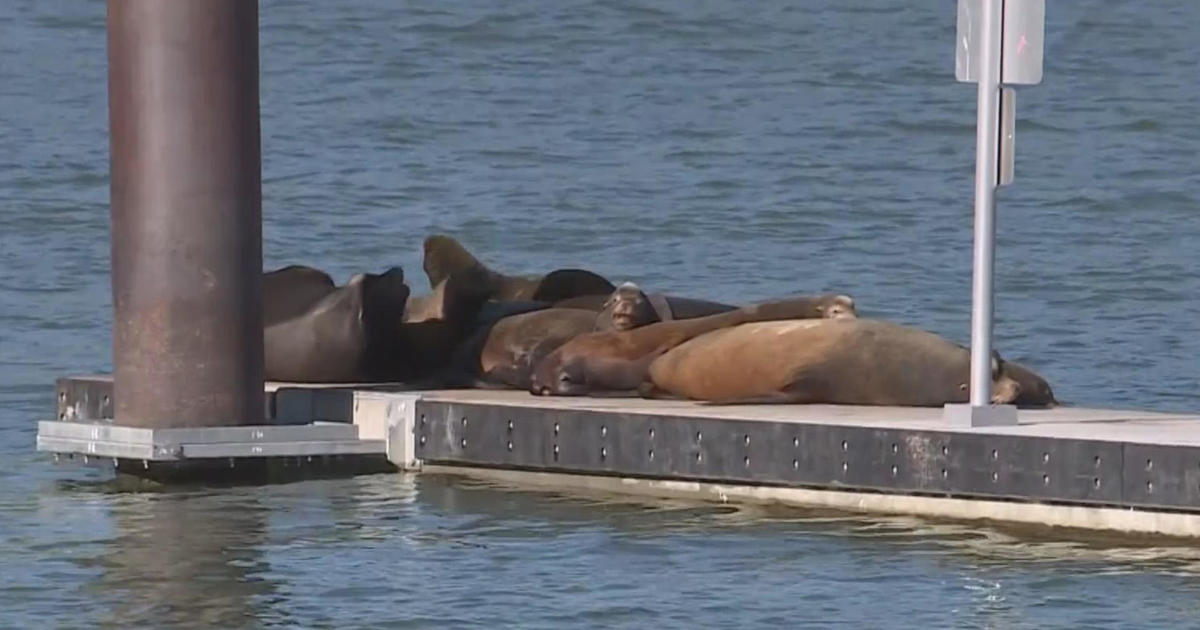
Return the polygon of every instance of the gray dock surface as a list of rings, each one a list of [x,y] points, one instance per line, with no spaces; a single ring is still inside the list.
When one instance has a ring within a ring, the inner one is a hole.
[[[536,396],[520,391],[466,390],[439,390],[419,392],[423,401],[434,402],[505,406],[549,410],[585,410],[613,413],[632,413],[714,419],[850,426],[907,430],[939,431],[1136,442],[1151,444],[1200,446],[1200,414],[1178,414],[1131,410],[1061,407],[1053,409],[1019,409],[1019,427],[953,427],[944,421],[941,408],[827,405],[716,405],[687,401],[605,397],[552,397]]]

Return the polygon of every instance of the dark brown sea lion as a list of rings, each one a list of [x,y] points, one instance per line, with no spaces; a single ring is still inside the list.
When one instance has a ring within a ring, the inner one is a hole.
[[[927,331],[888,322],[864,319],[842,319],[752,323],[716,331],[694,338],[665,353],[650,365],[648,375],[654,391],[679,397],[721,403],[812,403],[911,406],[938,406],[969,401],[970,350]],[[1011,403],[1019,397],[1020,387],[997,352],[993,354],[993,403]]]
[[[272,322],[264,329],[265,375],[266,380],[298,382],[359,382],[379,380],[387,376],[386,371],[398,349],[395,330],[401,319],[409,292],[401,269],[394,267],[381,274],[357,274],[344,286],[336,288],[297,315]]]
[[[434,289],[453,272],[469,269],[479,269],[489,277],[490,297],[498,301],[519,301],[534,300],[551,302],[576,296],[593,294],[608,295],[615,287],[605,278],[587,270],[570,268],[557,270],[543,275],[507,275],[492,270],[482,263],[454,238],[444,235],[430,235],[423,243],[424,258],[423,267],[431,285]]]
[[[263,279],[264,298],[263,303],[265,325],[270,325],[300,315],[314,304],[337,288],[332,278],[323,271],[303,265],[289,265],[273,271],[264,272]]]
[[[822,318],[852,318],[856,316],[853,300],[846,295],[822,295],[759,303],[724,313],[697,318],[657,323],[627,331],[606,331],[583,334],[562,345],[537,365],[531,379],[530,392],[543,395],[581,395],[596,391],[628,391],[639,387],[644,380],[647,367],[659,355],[692,338],[711,331],[752,322],[787,319]]]
[[[389,370],[399,380],[415,380],[436,378],[451,365],[457,348],[472,335],[479,314],[488,303],[490,294],[487,275],[481,269],[467,269],[453,272],[441,282],[436,301],[426,306],[437,315],[416,322],[406,321],[396,326],[398,350],[394,354]]]
[[[443,317],[442,310],[446,285],[445,279],[435,285],[430,294],[419,296],[409,295],[403,319],[405,323],[415,323],[433,319],[439,319]]]
[[[536,287],[528,299],[550,303],[579,296],[596,295],[601,296],[609,294],[615,290],[615,286],[607,279],[593,272],[582,269],[566,268],[552,271],[541,278]],[[510,298],[500,295],[495,299],[509,299],[515,300],[523,299],[519,296]]]

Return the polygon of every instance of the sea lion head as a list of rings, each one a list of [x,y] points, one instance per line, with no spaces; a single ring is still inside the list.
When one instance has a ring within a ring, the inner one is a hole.
[[[1028,368],[1015,362],[1007,361],[1005,365],[1005,373],[1020,385],[1020,393],[1015,397],[1013,404],[1022,407],[1056,408],[1062,404],[1056,398],[1051,387],[1045,379]]]
[[[857,319],[857,313],[854,301],[850,296],[842,294],[834,295],[831,294],[822,296],[818,301],[816,308],[819,313],[821,318],[830,319]]]
[[[477,259],[460,243],[451,236],[436,234],[426,238],[423,243],[423,268],[428,278],[431,287],[435,287],[454,272],[474,268],[486,269],[481,262]]]
[[[1008,363],[993,349],[992,356],[992,391],[991,400],[992,404],[1014,404],[1021,394],[1022,390],[1021,384],[1009,374]]]
[[[1013,404],[1021,396],[1022,386],[1010,373],[1010,364],[1002,358],[998,351],[992,350],[991,373],[992,384],[991,403],[996,405]],[[969,392],[970,388],[969,382],[960,382],[958,387],[961,392]],[[968,372],[968,381],[970,377]]]
[[[578,396],[584,395],[590,392],[582,359],[577,357],[571,358],[565,357],[560,349],[555,351],[538,363],[530,378],[530,392],[535,395]]]
[[[598,316],[597,330],[610,329],[618,331],[627,331],[651,323],[658,320],[658,316],[645,293],[633,282],[624,282],[615,289],[604,304],[601,312]]]

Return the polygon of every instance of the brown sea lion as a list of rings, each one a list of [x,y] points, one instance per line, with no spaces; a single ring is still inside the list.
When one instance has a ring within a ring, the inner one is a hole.
[[[444,235],[431,235],[424,240],[423,247],[424,257],[423,266],[431,286],[435,288],[453,272],[468,269],[481,269],[489,278],[491,299],[502,301],[517,301],[534,300],[551,302],[581,295],[597,294],[606,295],[613,291],[614,285],[602,276],[583,269],[561,269],[542,275],[507,275],[492,270],[482,263],[454,238]]]
[[[601,311],[594,315],[594,330],[599,331],[611,330],[625,331],[651,323],[674,319],[663,304],[654,302],[633,282],[625,282],[618,286],[604,303]]]
[[[1054,408],[1060,405],[1047,381],[1028,367],[1014,361],[1005,361],[1006,373],[1020,385],[1020,393],[1012,403],[1020,407]]]
[[[598,321],[598,330],[617,329],[612,326],[614,310],[631,311],[646,323],[701,317],[734,310],[737,306],[703,300],[660,294],[648,294],[641,290],[634,282],[624,282],[608,295],[585,295],[555,302],[553,306],[564,308],[578,308],[598,311],[602,317]]]
[[[472,268],[477,268],[489,271],[486,266],[468,251],[455,238],[445,235],[436,234],[427,237],[423,242],[423,267],[431,287],[435,287],[443,281],[454,271]]]
[[[530,386],[530,374],[533,367],[556,348],[579,335],[593,331],[597,314],[589,310],[552,308],[505,317],[491,327],[478,357],[478,373],[482,380],[525,390]]]
[[[263,279],[264,298],[263,303],[265,325],[270,325],[299,315],[337,288],[333,280],[327,273],[311,267],[300,265],[290,265],[272,271],[264,272]]]
[[[266,380],[298,382],[359,382],[379,380],[386,377],[386,368],[398,350],[395,329],[401,318],[409,292],[401,268],[393,267],[382,274],[358,273],[344,286],[336,288],[298,314],[272,322],[264,329],[265,375]]]
[[[644,295],[633,285],[629,283],[617,288],[609,300],[610,306],[599,314],[589,309],[553,308],[544,302],[489,302],[479,313],[472,336],[455,350],[452,369],[444,378],[449,385],[473,387],[510,387],[529,389],[531,369],[543,358],[559,346],[578,335],[596,330],[612,329],[614,311],[620,329],[626,330],[658,321],[654,311],[644,307]]]
[[[656,323],[632,330],[594,332],[578,336],[557,349],[538,364],[532,374],[530,392],[543,395],[581,395],[595,391],[635,389],[643,383],[648,365],[661,354],[694,337],[718,329],[753,322],[786,319],[821,318],[852,318],[856,316],[853,300],[844,294],[800,297],[751,305],[728,312],[705,317]]]
[[[693,339],[656,358],[647,371],[654,391],[684,398],[721,403],[814,403],[905,406],[934,406],[969,401],[970,350],[927,331],[869,318],[752,323],[716,331]],[[1020,387],[997,352],[993,354],[993,403],[1011,403],[1019,397]]]

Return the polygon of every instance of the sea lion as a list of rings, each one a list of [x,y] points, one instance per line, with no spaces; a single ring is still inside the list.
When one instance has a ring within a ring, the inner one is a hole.
[[[478,387],[501,387],[530,388],[530,372],[542,359],[559,346],[580,334],[612,328],[614,311],[620,328],[626,330],[658,321],[654,312],[648,308],[629,310],[645,303],[637,301],[643,296],[634,284],[617,288],[610,300],[617,302],[600,314],[588,309],[552,308],[546,302],[489,302],[476,322],[476,333],[457,349],[454,363],[459,373],[448,382]]]
[[[489,278],[490,298],[499,301],[520,301],[533,300],[550,302],[582,295],[596,294],[607,295],[615,289],[614,285],[602,276],[586,270],[569,268],[556,270],[544,275],[507,275],[492,270],[482,263],[454,238],[444,235],[431,235],[423,241],[423,266],[431,286],[435,288],[453,272],[469,269],[482,270]]]
[[[509,318],[550,308],[548,304],[541,302],[526,301],[518,302],[498,302],[489,300],[484,303],[460,340],[451,351],[450,359],[432,379],[439,388],[502,388],[504,383],[494,383],[481,379],[480,357],[495,325]]]
[[[651,323],[674,319],[665,304],[653,302],[637,285],[631,282],[625,282],[618,286],[603,304],[603,308],[594,318],[594,330],[599,331],[611,330],[625,331]]]
[[[600,313],[597,330],[613,330],[613,310],[631,311],[645,323],[696,318],[735,310],[737,306],[697,299],[659,294],[648,294],[641,290],[634,282],[624,282],[608,295],[583,295],[555,302],[554,307],[588,309]]]
[[[424,379],[438,381],[442,373],[451,366],[457,348],[470,336],[477,325],[478,317],[488,303],[490,293],[487,275],[477,267],[453,272],[441,282],[436,302],[427,306],[437,315],[420,321],[397,321],[396,331],[398,351],[394,353],[390,370],[402,380]]]
[[[401,319],[409,292],[401,268],[393,267],[381,274],[359,273],[344,286],[336,288],[298,314],[270,323],[264,329],[265,375],[266,380],[298,382],[367,382],[387,378],[387,370],[399,348],[394,330]]]
[[[445,299],[446,278],[433,287],[430,294],[419,296],[409,295],[403,319],[404,323],[416,323],[433,319],[439,319],[443,317],[442,309]]]
[[[616,287],[607,279],[591,271],[573,268],[565,268],[552,271],[540,278],[536,287],[527,299],[551,303],[579,296],[595,295],[600,296],[607,295],[614,291]],[[522,299],[520,294],[513,297],[507,297],[501,291],[495,299],[506,299],[517,300]]]
[[[647,371],[652,394],[660,392],[683,398],[722,403],[811,403],[910,406],[938,406],[969,401],[970,350],[932,333],[899,324],[869,319],[835,319],[799,321],[750,323],[696,337],[655,359]],[[1011,403],[1018,398],[1021,388],[998,353],[993,353],[993,404]],[[642,385],[643,396],[650,389]]]
[[[327,273],[311,267],[300,265],[289,265],[263,274],[263,300],[264,324],[269,325],[300,315],[314,304],[337,288],[333,280]]]
[[[1028,367],[1014,361],[1005,361],[1006,373],[1020,385],[1020,392],[1013,403],[1019,407],[1054,408],[1062,404],[1055,396],[1047,381]]]
[[[639,387],[645,379],[645,372],[651,361],[672,348],[692,338],[717,329],[753,322],[786,319],[823,318],[856,318],[853,300],[844,294],[799,297],[750,305],[729,312],[697,318],[656,323],[631,330],[594,332],[578,336],[561,346],[539,363],[533,372],[529,389],[531,393],[545,395],[582,395],[593,391],[610,390],[631,390]]]
[[[477,372],[482,380],[520,389],[528,389],[530,385],[530,374],[534,366],[558,347],[581,334],[594,330],[597,315],[590,310],[553,308],[504,317],[490,328],[477,358]]]

